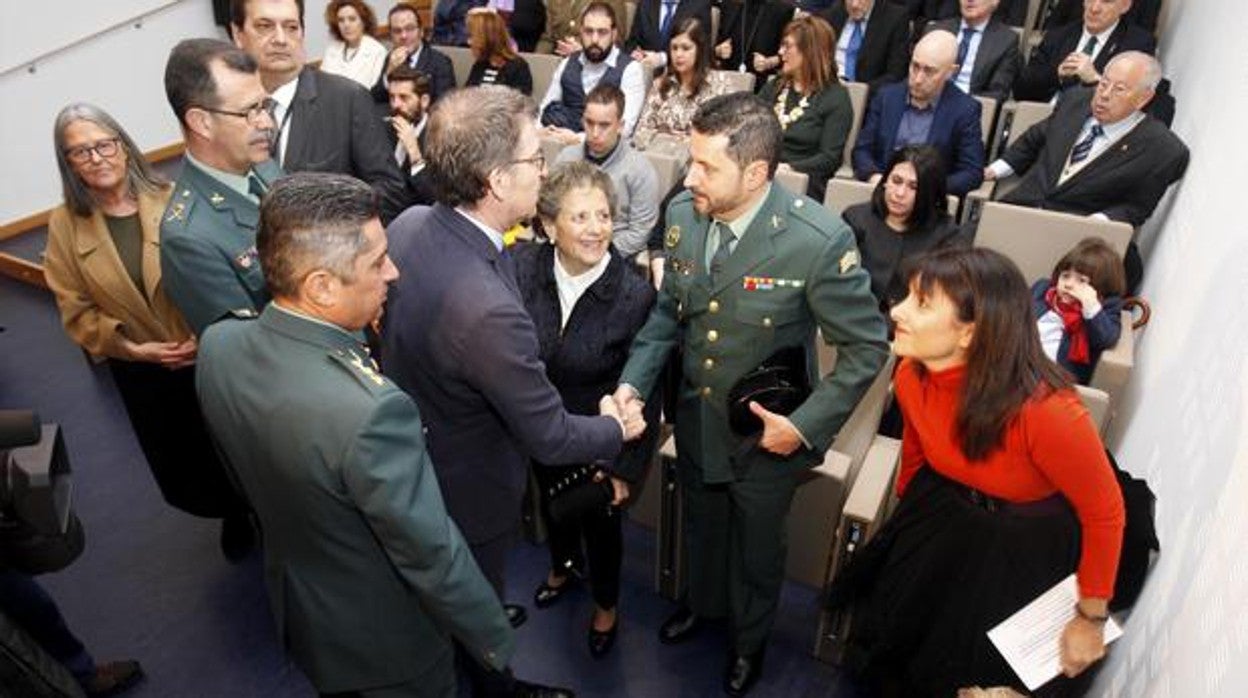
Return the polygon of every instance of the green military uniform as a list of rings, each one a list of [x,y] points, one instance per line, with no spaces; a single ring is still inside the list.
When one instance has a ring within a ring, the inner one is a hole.
[[[658,302],[634,343],[620,380],[648,395],[674,345],[684,348],[675,427],[679,475],[685,496],[685,549],[689,557],[689,605],[700,618],[732,616],[737,651],[744,656],[762,649],[770,630],[784,573],[784,524],[800,471],[817,464],[887,356],[885,323],[870,292],[868,275],[860,268],[853,233],[840,219],[807,197],[797,197],[773,183],[750,225],[713,280],[707,269],[707,241],[711,220],[695,212],[689,192],[680,193],[668,207],[666,240],[667,268]],[[789,416],[808,446],[785,458],[755,449],[739,453],[743,440],[729,428],[727,396],[734,383],[781,347],[806,346],[812,378],[813,394]],[[837,350],[836,370],[818,380],[813,343],[816,327]]]
[[[163,216],[161,226],[161,252],[162,280],[166,293],[183,314],[194,333],[199,336],[209,324],[235,311],[248,310],[258,313],[270,299],[256,252],[256,232],[259,216],[259,201],[215,177],[188,157]],[[281,173],[280,168],[271,161],[254,166],[253,171],[265,190]]]
[[[357,691],[381,695],[443,696],[455,693],[451,636],[484,664],[501,670],[515,648],[513,633],[494,591],[479,570],[461,534],[446,513],[436,476],[428,457],[416,403],[375,369],[357,334],[269,305],[256,321],[226,320],[211,326],[201,339],[197,373],[199,398],[212,432],[259,519],[264,542],[266,580],[280,640],[321,693]]]

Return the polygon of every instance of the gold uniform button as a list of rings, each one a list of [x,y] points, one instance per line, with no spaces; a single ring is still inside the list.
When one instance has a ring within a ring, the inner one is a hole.
[[[701,394],[703,398],[709,398],[712,393],[712,388],[708,386],[701,388]]]
[[[704,367],[706,370],[710,370],[714,368],[714,361],[711,357],[704,360]]]
[[[720,303],[716,300],[710,300],[708,307],[708,311],[713,314],[718,312],[720,308]]]
[[[764,317],[762,321],[764,327],[768,327],[768,328],[772,327],[773,323],[771,317]]]
[[[717,341],[719,336],[717,330],[710,330],[707,334],[707,341],[713,343]]]

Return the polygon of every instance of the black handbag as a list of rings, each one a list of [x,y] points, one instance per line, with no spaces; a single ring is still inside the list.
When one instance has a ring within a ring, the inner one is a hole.
[[[547,489],[548,513],[553,523],[560,523],[578,518],[594,510],[608,505],[614,499],[614,490],[609,478],[604,478],[596,482],[594,478],[601,469],[594,465],[585,465],[575,469]]]
[[[771,412],[787,416],[805,401],[811,392],[805,347],[800,346],[784,347],[775,352],[758,366],[740,378],[730,389],[728,397],[729,423],[733,432],[742,437],[749,437],[761,431],[763,422],[749,410],[749,402],[756,402]]]

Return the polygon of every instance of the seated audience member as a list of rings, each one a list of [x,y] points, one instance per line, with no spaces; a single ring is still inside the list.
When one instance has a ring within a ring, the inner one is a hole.
[[[266,581],[282,644],[321,695],[454,696],[456,684],[451,638],[471,649],[472,660],[504,672],[514,649],[514,634],[493,590],[475,562],[457,526],[449,518],[426,447],[420,414],[412,398],[379,372],[360,341],[360,332],[379,317],[389,284],[400,275],[390,258],[373,191],[361,181],[338,174],[300,173],[279,180],[263,201],[258,250],[274,300],[257,319],[223,321],[204,334],[197,375],[199,397],[212,432],[257,515],[264,538]]]
[[[545,28],[546,16],[546,9],[543,0],[514,0],[514,6],[512,12],[506,17],[506,21],[510,35],[514,38],[518,51],[529,53],[535,52],[536,46]]]
[[[160,259],[163,289],[187,322],[192,333],[200,337],[207,326],[229,314],[258,313],[270,300],[255,250],[255,233],[260,198],[281,172],[268,153],[275,126],[269,111],[270,103],[253,59],[236,47],[216,40],[194,39],[181,42],[170,52],[164,77],[167,98],[180,124],[186,149],[184,166],[174,187],[174,195],[160,220]]]
[[[634,337],[647,318],[656,294],[646,281],[627,267],[632,264],[612,250],[614,196],[611,178],[585,162],[572,162],[556,165],[543,185],[537,211],[553,244],[524,245],[515,251],[517,284],[537,333],[540,360],[568,410],[573,414],[596,415],[601,394],[614,390]],[[614,460],[597,466],[593,480],[609,480],[612,498],[558,520],[550,516],[550,493],[562,480],[573,478],[589,464],[534,467],[548,524],[551,568],[533,597],[539,609],[553,605],[587,570],[595,606],[587,635],[591,655],[599,658],[612,648],[619,623],[617,613],[623,540],[620,508],[630,495],[630,484],[641,478],[654,446],[659,400],[651,400],[647,407],[648,435],[630,445]]]
[[[957,39],[948,31],[933,31],[922,38],[915,47],[907,82],[890,85],[880,89],[871,100],[852,155],[854,174],[858,179],[873,182],[879,177],[892,152],[907,145],[928,144],[936,147],[944,159],[948,193],[961,197],[982,183],[985,154],[981,126],[981,106],[978,101],[948,83],[956,70]]]
[[[380,77],[387,60],[387,50],[373,35],[376,29],[376,18],[370,6],[362,0],[332,0],[326,7],[325,17],[332,39],[327,45],[319,68],[324,72],[349,78],[366,88],[371,88]]]
[[[71,339],[94,358],[105,359],[139,444],[165,502],[192,515],[222,519],[220,545],[228,560],[239,561],[252,549],[253,537],[245,503],[238,497],[206,433],[193,388],[196,339],[161,282],[161,223],[172,194],[171,186],[151,169],[130,137],[112,117],[95,106],[79,103],[66,106],[57,116],[53,133],[65,202],[50,216],[44,274],[59,307],[63,327]],[[212,233],[228,235],[228,227]]]
[[[489,0],[439,0],[434,5],[433,30],[431,38],[432,43],[439,45],[452,46],[466,46],[468,37],[466,19],[469,12],[473,9],[486,6]]]
[[[756,93],[776,71],[780,64],[777,54],[784,30],[795,14],[794,7],[783,0],[722,0],[720,21],[715,39],[715,55],[719,69],[751,73],[755,75]]]
[[[390,95],[390,115],[387,119],[389,126],[387,130],[393,149],[395,162],[407,180],[409,205],[430,205],[436,200],[433,186],[425,167],[424,150],[425,132],[431,99],[429,78],[425,74],[402,64],[390,73],[388,88]]]
[[[782,166],[809,175],[807,195],[822,202],[827,181],[842,164],[846,139],[853,123],[853,111],[846,88],[838,82],[834,67],[826,60],[832,53],[835,37],[829,24],[817,16],[804,16],[794,20],[786,27],[779,52],[782,63],[780,74],[769,82],[759,93],[760,98],[773,107],[784,133],[780,161]]]
[[[1049,278],[1036,281],[1032,288],[1032,299],[1041,345],[1046,355],[1067,370],[1081,384],[1088,384],[1101,353],[1116,344],[1121,334],[1121,309],[1126,287],[1122,259],[1103,239],[1093,237],[1081,241],[1058,262]]]
[[[871,289],[883,312],[902,301],[907,293],[906,267],[916,258],[932,250],[948,246],[969,246],[970,242],[948,210],[943,161],[939,153],[930,146],[906,146],[894,153],[882,178],[876,185],[870,202],[850,206],[841,215],[854,232],[863,266],[871,275]]]
[[[596,0],[586,7],[580,19],[580,36],[583,49],[569,55],[556,68],[547,92],[539,107],[540,121],[548,134],[569,143],[578,142],[586,95],[599,84],[617,86],[625,94],[624,125],[623,136],[630,137],[645,100],[645,78],[642,65],[632,59],[617,46],[618,26],[614,10],[606,3]]]
[[[1128,51],[1138,51],[1152,55],[1156,48],[1155,40],[1149,32],[1122,19],[1123,14],[1130,8],[1133,0],[1084,0],[1082,20],[1047,30],[1020,73],[1014,87],[1015,100],[1050,102],[1061,89],[1077,85],[1094,85],[1100,78],[1100,73],[1115,55]]]
[[[398,2],[389,11],[388,26],[392,47],[387,59],[385,70],[372,87],[372,94],[376,102],[384,104],[389,100],[385,76],[400,65],[406,65],[429,75],[431,84],[431,100],[435,101],[448,91],[457,87],[453,66],[448,56],[423,41],[423,30],[416,8],[406,2]]]
[[[929,30],[945,30],[958,37],[957,68],[952,82],[966,94],[994,98],[1000,103],[1008,98],[1021,65],[1018,35],[995,15],[999,0],[961,0],[961,17],[939,20],[929,25]]]
[[[904,80],[906,76],[909,51],[910,26],[905,9],[887,0],[839,0],[818,14],[832,26],[838,38],[835,45],[834,63],[839,69],[838,77],[843,81],[867,83],[872,91],[885,84]]]
[[[690,17],[680,21],[671,32],[664,69],[648,93],[633,139],[638,148],[646,148],[655,137],[661,135],[684,139],[688,137],[692,117],[702,103],[729,90],[723,75],[711,70],[711,52],[707,26],[696,18]]]
[[[1003,156],[983,170],[986,179],[999,179],[1015,173],[1023,177],[1018,186],[1001,199],[1007,203],[1084,215],[1098,215],[1111,220],[1124,221],[1138,228],[1152,213],[1167,188],[1184,175],[1190,156],[1185,144],[1158,120],[1142,112],[1161,76],[1161,66],[1150,54],[1128,51],[1112,58],[1095,88],[1076,89],[1060,101],[1053,113],[1010,144]],[[1136,288],[1144,270],[1136,245],[1132,241],[1125,259],[1128,292]]]
[[[1084,8],[1085,0],[1052,0],[1048,7],[1048,13],[1043,18],[1043,27],[1047,30],[1056,28],[1080,21]],[[1151,34],[1155,34],[1163,0],[1132,0],[1130,7],[1122,16],[1122,20],[1140,27]]]
[[[624,104],[624,95],[618,88],[610,85],[598,85],[587,95],[583,119],[584,143],[567,146],[558,156],[557,163],[585,160],[607,173],[614,184],[614,245],[622,257],[629,259],[646,248],[646,243],[658,214],[658,205],[661,195],[656,172],[646,156],[636,151],[622,135],[623,125],[621,116]]]
[[[636,4],[628,36],[624,43],[624,49],[635,60],[652,69],[665,64],[668,45],[673,32],[684,19],[695,18],[706,27],[711,27],[711,0],[639,0]]]
[[[468,45],[475,60],[465,85],[498,84],[511,87],[529,96],[532,92],[532,76],[527,62],[512,48],[505,21],[497,11],[486,8],[476,8],[469,12],[467,19],[468,35]]]
[[[545,0],[545,26],[543,32],[536,45],[535,52],[562,56],[566,57],[582,49],[583,45],[581,40],[580,27],[581,18],[585,10],[594,0]],[[627,6],[624,0],[604,0],[610,6],[616,18],[621,21],[627,16]]]
[[[929,23],[958,18],[962,11],[962,0],[905,0],[905,4],[909,6],[917,27],[924,27]],[[1001,0],[994,16],[1008,26],[1023,28],[1026,23],[1029,0]],[[902,0],[890,0],[895,3],[902,4]]]
[[[1034,328],[1027,285],[1017,267],[1000,253],[982,248],[940,250],[920,258],[909,282],[909,296],[890,312],[896,328],[892,351],[901,358],[894,379],[896,397],[905,421],[896,491],[900,503],[890,518],[833,582],[828,605],[852,610],[854,622],[847,639],[846,667],[871,695],[953,696],[972,686],[1026,688],[991,643],[987,631],[1074,572],[1079,593],[1074,612],[1062,631],[1058,661],[1064,674],[1045,687],[1055,695],[1080,695],[1077,676],[1105,655],[1104,629],[1122,545],[1124,510],[1121,492],[1095,425],[1065,373],[1045,356]]]
[[[298,0],[236,0],[232,5],[232,34],[235,44],[253,58],[259,67],[260,79],[271,99],[273,120],[276,125],[270,152],[285,172],[322,171],[350,174],[372,185],[381,199],[383,221],[387,222],[404,210],[406,186],[392,159],[382,123],[366,89],[341,76],[327,74],[305,64],[303,3]]]

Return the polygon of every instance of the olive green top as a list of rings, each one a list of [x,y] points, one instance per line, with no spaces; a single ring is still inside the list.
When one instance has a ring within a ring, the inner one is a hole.
[[[105,214],[104,219],[109,233],[119,257],[128,276],[138,289],[142,290],[144,286],[142,271],[142,252],[143,236],[140,218],[137,212],[127,216],[115,217]]]

